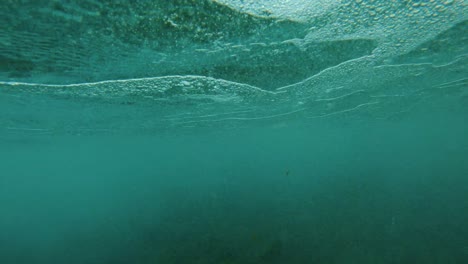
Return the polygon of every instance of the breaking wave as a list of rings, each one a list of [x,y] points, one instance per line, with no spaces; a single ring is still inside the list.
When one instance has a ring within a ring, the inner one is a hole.
[[[170,4],[159,1],[143,1],[127,5],[93,1],[48,4],[32,2],[20,9],[15,2],[8,2],[2,14],[4,26],[0,31],[2,64],[0,74],[0,100],[11,114],[0,122],[0,126],[8,130],[88,130],[133,128],[156,130],[170,127],[230,124],[238,125],[261,120],[305,120],[334,117],[343,115],[387,119],[421,108],[442,104],[466,110],[468,73],[467,7],[463,1],[299,1],[241,1],[233,0],[201,1],[197,5],[181,0]],[[24,104],[36,110],[26,118],[20,117]],[[58,105],[64,113],[58,114],[45,110]],[[17,17],[35,18],[35,25],[21,21]],[[27,12],[30,16],[18,16],[18,12]]]

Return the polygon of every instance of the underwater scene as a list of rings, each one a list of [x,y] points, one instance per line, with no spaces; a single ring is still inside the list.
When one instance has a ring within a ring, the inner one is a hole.
[[[0,264],[308,264],[463,264],[468,263],[468,1],[462,0],[39,0],[1,0],[0,7]]]

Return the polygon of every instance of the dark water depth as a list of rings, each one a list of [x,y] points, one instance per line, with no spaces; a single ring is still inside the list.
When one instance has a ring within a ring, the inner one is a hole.
[[[262,128],[196,135],[130,137],[124,136],[98,136],[66,137],[40,136],[27,142],[4,138],[0,155],[2,176],[0,186],[0,261],[5,264],[36,263],[316,263],[464,263],[468,256],[468,140],[466,136],[468,125],[465,117],[438,113],[430,116],[424,115],[400,121],[365,123],[356,120],[339,124],[319,123],[307,126],[295,124],[286,127]]]

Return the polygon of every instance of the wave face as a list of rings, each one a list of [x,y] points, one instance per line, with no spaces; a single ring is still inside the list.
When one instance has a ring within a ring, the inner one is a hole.
[[[124,1],[87,1],[74,2],[46,1],[7,1],[0,12],[3,26],[0,30],[0,87],[4,103],[11,112],[19,112],[24,104],[41,108],[41,100],[51,100],[47,104],[70,105],[64,109],[74,112],[74,108],[101,109],[103,116],[138,112],[135,122],[129,122],[126,115],[109,121],[78,117],[73,126],[90,128],[99,123],[100,128],[115,129],[132,126],[136,129],[170,127],[181,125],[223,125],[255,120],[302,120],[346,114],[388,118],[431,102],[432,98],[446,93],[451,95],[447,101],[466,108],[468,9],[464,1],[287,1],[273,1],[203,0],[195,2],[187,0],[167,1],[157,0],[128,3]],[[5,128],[57,130],[64,123],[71,124],[73,120],[58,118],[52,122],[19,122],[13,113],[11,118],[3,119],[1,126]],[[33,120],[52,119],[37,115]]]

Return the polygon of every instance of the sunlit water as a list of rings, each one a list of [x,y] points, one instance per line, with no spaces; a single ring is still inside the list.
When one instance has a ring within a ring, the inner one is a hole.
[[[0,228],[0,264],[43,263],[162,263],[247,263],[468,263],[468,12],[466,1],[265,1],[211,0],[143,1],[86,1],[5,1],[0,12]]]

